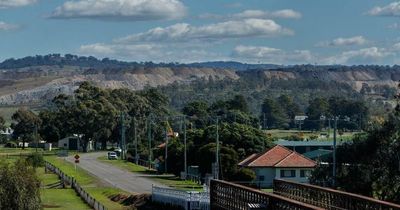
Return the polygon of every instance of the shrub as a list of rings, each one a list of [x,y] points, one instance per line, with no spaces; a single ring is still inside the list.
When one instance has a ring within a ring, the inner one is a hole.
[[[250,169],[246,168],[243,168],[239,169],[236,173],[234,177],[235,177],[235,181],[243,181],[247,182],[252,181],[256,178],[256,175],[254,171]]]
[[[35,169],[24,160],[20,159],[13,165],[7,164],[3,162],[0,162],[0,209],[5,210],[37,210],[41,209],[40,188],[40,182],[35,172]]]
[[[26,158],[26,161],[35,168],[39,167],[44,166],[44,161],[43,156],[42,154],[34,153],[30,155]]]

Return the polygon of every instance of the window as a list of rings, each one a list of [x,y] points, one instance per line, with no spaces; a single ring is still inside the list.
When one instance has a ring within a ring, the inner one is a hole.
[[[259,181],[264,181],[265,179],[265,177],[263,176],[259,176]]]
[[[280,173],[280,177],[284,178],[289,177],[296,177],[296,171],[294,170],[281,170]]]
[[[300,177],[310,177],[311,175],[311,170],[301,170],[300,173]]]

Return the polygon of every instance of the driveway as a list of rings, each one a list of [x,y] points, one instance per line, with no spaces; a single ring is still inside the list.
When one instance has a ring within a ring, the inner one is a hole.
[[[131,193],[151,193],[152,185],[163,187],[167,187],[148,178],[143,177],[139,174],[128,171],[99,161],[97,158],[102,156],[106,156],[107,153],[89,153],[80,155],[80,162],[78,166],[103,181],[115,187]],[[74,158],[69,156],[67,161],[74,162]]]

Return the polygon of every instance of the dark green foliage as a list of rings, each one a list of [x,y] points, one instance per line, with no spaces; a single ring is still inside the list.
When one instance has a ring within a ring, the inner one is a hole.
[[[35,136],[35,129],[40,127],[41,122],[42,122],[40,118],[35,114],[31,111],[23,108],[20,108],[13,114],[12,119],[14,121],[11,126],[14,129],[13,136],[14,139],[21,139],[23,143],[23,149],[25,146],[24,142],[31,142],[36,140],[37,136]]]
[[[238,160],[238,156],[234,149],[224,146],[220,146],[220,176],[224,179],[233,180],[236,173]],[[197,153],[197,157],[203,157],[198,160],[199,162],[200,170],[203,175],[206,173],[211,173],[212,169],[211,168],[212,163],[215,163],[216,143],[211,143],[205,145],[200,148]]]
[[[37,176],[36,177],[35,169],[24,160],[20,159],[14,165],[10,165],[0,161],[0,209],[5,210],[37,210],[41,209],[40,190],[40,182]]]
[[[254,180],[255,180],[256,176],[255,172],[253,170],[246,168],[242,168],[238,170],[234,176],[234,181],[237,180],[245,182],[250,182]]]
[[[0,117],[0,131],[4,130],[6,128],[5,125],[5,121],[3,117],[1,115]]]
[[[29,164],[30,165],[34,167],[35,168],[44,166],[45,161],[44,160],[43,155],[38,153],[33,153],[29,155],[26,159],[26,160]]]
[[[267,124],[266,122],[268,128],[288,128],[289,126],[290,121],[289,117],[285,112],[287,111],[283,109],[283,107],[278,104],[275,100],[270,98],[266,98],[263,103],[261,108],[262,116],[260,117],[264,118],[264,113],[267,121]]]

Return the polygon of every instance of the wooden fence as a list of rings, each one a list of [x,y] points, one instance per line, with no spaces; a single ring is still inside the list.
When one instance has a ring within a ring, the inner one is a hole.
[[[76,180],[76,179],[67,175],[57,167],[50,163],[46,161],[45,164],[45,169],[53,172],[58,175],[61,181],[71,186],[82,199],[90,206],[94,209],[97,210],[107,210],[107,208],[102,204],[85,191],[79,184]]]
[[[240,185],[218,180],[211,180],[210,185],[210,204],[212,210],[247,210],[254,209],[289,210],[322,210],[323,208],[318,207],[311,205],[302,203],[298,201],[292,200],[288,198],[270,193],[264,192]]]
[[[296,200],[300,202],[306,203],[323,208],[327,209],[338,210],[348,209],[349,210],[395,210],[400,209],[400,205],[382,201],[368,197],[345,192],[331,189],[308,184],[297,183],[295,182],[283,180],[274,180],[273,190],[275,194],[286,197],[290,199]]]

